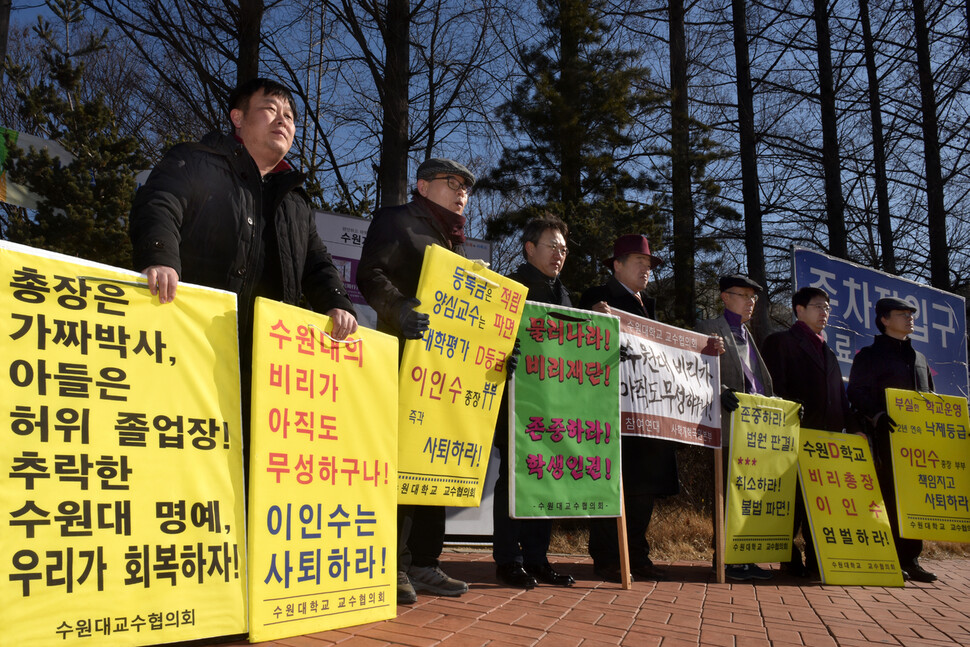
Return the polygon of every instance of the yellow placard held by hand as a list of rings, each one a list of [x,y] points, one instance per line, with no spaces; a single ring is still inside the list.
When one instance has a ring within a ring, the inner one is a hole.
[[[400,430],[398,502],[404,504],[471,506],[479,505],[497,415],[506,381],[505,359],[513,347],[527,291],[524,286],[434,244],[426,249],[418,288],[419,310],[430,315],[430,328],[421,340],[407,340],[400,369],[399,426]]]
[[[844,434],[801,428],[798,465],[800,481],[823,583],[842,585],[903,586],[902,575],[896,554],[886,510],[866,439],[854,434]]]
[[[897,425],[890,437],[895,484],[884,483],[881,487],[895,487],[898,519],[900,536],[907,538],[970,543],[970,446],[967,398],[887,388],[887,412]]]
[[[180,283],[175,302],[163,305],[150,295],[145,278],[132,272],[0,242],[0,367],[0,401],[5,403],[0,459],[5,476],[0,482],[0,503],[5,521],[0,537],[0,645],[145,645],[196,640],[246,632],[243,489],[236,306],[235,294]]]
[[[335,340],[328,334],[333,325],[329,318],[303,309],[260,298],[255,306],[250,467],[249,532],[251,551],[250,612],[250,640],[261,641],[316,632],[394,617],[396,610],[396,541],[397,379],[397,339],[362,327],[347,340]]]
[[[791,554],[798,434],[798,404],[777,398],[738,393],[739,407],[732,413],[730,452],[727,487],[725,562],[729,564],[787,561]]]

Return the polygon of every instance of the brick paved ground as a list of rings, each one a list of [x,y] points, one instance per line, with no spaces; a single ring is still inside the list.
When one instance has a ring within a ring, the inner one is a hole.
[[[904,588],[822,586],[776,573],[774,580],[755,583],[715,584],[709,564],[695,562],[666,565],[670,576],[666,582],[636,582],[630,591],[596,580],[588,559],[553,558],[561,570],[574,574],[578,583],[571,589],[541,586],[529,592],[497,585],[489,554],[456,552],[443,555],[445,571],[470,583],[471,590],[459,598],[442,598],[420,595],[417,605],[399,607],[396,619],[260,644],[275,647],[381,647],[387,645],[461,647],[489,646],[590,647],[623,645],[639,647],[723,646],[756,647],[903,645],[907,647],[938,647],[970,644],[970,560],[923,561],[941,580],[934,584],[909,584]]]

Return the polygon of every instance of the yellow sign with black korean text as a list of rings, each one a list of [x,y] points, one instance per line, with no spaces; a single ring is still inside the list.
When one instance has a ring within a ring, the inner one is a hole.
[[[397,339],[363,327],[343,341],[328,336],[333,324],[327,316],[260,298],[255,307],[253,386],[250,464],[249,532],[251,563],[250,600],[250,640],[262,641],[329,630],[394,617],[396,610],[396,569],[397,355]]]
[[[883,484],[883,487],[895,487],[900,534],[907,538],[970,543],[970,446],[967,398],[895,389],[886,389],[887,411],[897,425],[890,437],[895,484]]]
[[[797,453],[799,436],[798,404],[777,398],[738,393],[739,407],[732,413],[730,452],[727,486],[725,564],[787,561],[791,554]]]
[[[854,434],[843,434],[802,428],[799,441],[799,477],[823,582],[827,584],[844,585],[903,586],[902,575],[896,554],[885,506],[866,439]]]
[[[430,315],[430,328],[421,340],[406,341],[399,377],[399,425],[400,429],[398,503],[468,507],[479,506],[495,424],[506,379],[505,359],[513,348],[527,292],[525,286],[434,244],[426,249],[417,294],[422,305],[417,309]]]
[[[236,299],[231,293],[181,283],[175,302],[163,305],[150,295],[144,277],[132,272],[7,243],[0,243],[0,367],[0,399],[4,402],[1,449],[0,507],[6,520],[0,536],[0,645],[155,645],[246,632],[244,516]]]

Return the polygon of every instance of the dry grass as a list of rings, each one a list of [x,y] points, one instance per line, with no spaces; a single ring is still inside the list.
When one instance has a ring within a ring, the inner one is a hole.
[[[703,561],[712,559],[712,526],[710,511],[701,512],[676,500],[658,502],[647,535],[651,548],[651,557],[660,562],[671,562],[684,560]],[[584,521],[563,520],[555,522],[549,553],[576,555],[587,555],[588,530]],[[925,541],[922,557],[933,559],[955,559],[970,558],[970,544],[962,543]],[[802,543],[798,538],[797,542],[801,547]]]
[[[659,561],[668,562],[683,560],[708,560],[712,558],[712,541],[711,500],[713,492],[713,452],[705,448],[684,445],[677,452],[681,491],[677,496],[658,500],[647,534],[651,547],[651,556]],[[554,523],[550,552],[560,554],[587,555],[588,530],[584,520],[559,520]],[[922,556],[934,559],[957,559],[970,557],[970,544],[925,541]],[[797,542],[801,547],[802,543],[798,538]]]
[[[647,536],[651,546],[651,556],[659,561],[668,562],[680,560],[705,560],[711,558],[712,529],[709,513],[701,513],[687,506],[673,506],[660,503],[655,510]],[[559,554],[586,554],[589,533],[585,522],[580,520],[560,520],[555,522],[549,552]]]

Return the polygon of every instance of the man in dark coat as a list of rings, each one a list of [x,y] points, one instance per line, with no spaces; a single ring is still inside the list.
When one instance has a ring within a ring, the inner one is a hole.
[[[151,291],[163,304],[174,300],[178,282],[182,280],[231,291],[238,295],[242,353],[248,356],[254,300],[259,295],[297,306],[304,294],[314,309],[333,318],[333,335],[339,339],[357,330],[356,318],[339,274],[317,233],[306,192],[301,188],[306,176],[293,169],[284,159],[294,139],[296,109],[290,90],[275,81],[258,78],[241,85],[230,97],[229,112],[234,134],[210,133],[199,143],[179,144],[168,151],[135,196],[130,217],[134,267],[146,275]]]
[[[859,427],[851,411],[837,358],[822,336],[831,310],[828,294],[815,287],[803,287],[792,296],[792,309],[797,321],[788,329],[769,335],[763,346],[763,356],[772,378],[775,395],[802,404],[801,427],[836,432],[860,432]],[[792,545],[792,559],[784,565],[791,574],[802,577],[819,571],[801,489],[797,489],[793,531],[796,536],[801,528],[805,544],[805,564],[797,546]]]
[[[905,578],[927,583],[937,580],[936,575],[925,570],[918,561],[922,548],[922,540],[901,538],[899,534],[899,524],[896,514],[896,497],[889,435],[895,429],[895,423],[888,414],[885,391],[888,387],[926,392],[933,392],[933,381],[925,356],[913,348],[910,336],[915,328],[916,308],[900,298],[888,297],[877,301],[875,308],[877,327],[881,334],[876,336],[872,345],[862,348],[853,360],[848,387],[848,396],[851,404],[866,419],[865,432],[872,444],[876,471],[889,519],[898,557]]]
[[[414,310],[420,303],[416,296],[425,250],[434,243],[464,257],[464,212],[475,177],[466,167],[452,160],[432,158],[418,166],[416,187],[408,204],[380,208],[374,215],[368,230],[357,272],[357,284],[368,303],[377,311],[378,329],[403,339],[420,339],[429,327],[429,315]],[[439,564],[445,533],[445,509],[441,506],[403,505],[398,508],[398,603],[416,602],[416,590],[447,596],[459,596],[468,590],[467,584],[444,573]]]
[[[293,143],[296,108],[289,89],[277,82],[259,77],[236,88],[229,101],[233,134],[211,132],[198,143],[179,144],[168,151],[136,194],[129,218],[134,267],[147,276],[150,291],[164,304],[174,301],[179,280],[234,292],[237,296],[243,436],[244,469],[248,469],[248,438],[251,391],[253,312],[257,296],[299,306],[304,295],[312,308],[332,318],[332,336],[341,339],[357,330],[356,316],[340,276],[317,232],[307,195],[301,186],[307,176],[293,169],[284,158]]]
[[[670,441],[639,436],[625,435],[622,440],[623,491],[631,572],[634,577],[659,580],[665,578],[665,573],[654,565],[649,556],[650,546],[645,534],[651,519],[656,497],[675,495],[679,490],[675,444]],[[645,293],[651,271],[662,264],[662,260],[651,254],[648,239],[637,233],[616,238],[613,255],[607,262],[614,274],[606,284],[590,288],[581,296],[580,307],[606,314],[622,311],[650,319],[654,318],[655,301]],[[620,561],[616,520],[611,518],[595,518],[590,521],[589,551],[594,563],[594,570],[599,577],[611,582],[621,582]]]
[[[575,582],[573,576],[556,572],[548,561],[547,553],[551,537],[552,522],[548,519],[512,519],[509,514],[509,488],[508,399],[507,391],[503,396],[496,427],[495,444],[500,456],[500,465],[493,498],[493,557],[496,563],[496,573],[499,580],[510,587],[532,589],[539,582],[560,586],[570,586]],[[571,306],[571,300],[559,277],[568,252],[566,245],[568,229],[565,223],[554,215],[549,214],[531,220],[525,225],[521,239],[526,261],[508,276],[528,287],[527,300],[561,306]]]
[[[735,392],[773,396],[772,379],[746,325],[754,313],[754,306],[763,287],[746,276],[736,274],[720,277],[719,286],[725,311],[719,317],[698,322],[697,331],[718,337],[723,340],[724,351],[719,357],[722,413],[722,446],[727,450],[730,443],[730,415],[739,405]],[[753,564],[733,564],[726,567],[726,577],[736,580],[771,579],[771,572]],[[725,479],[728,474],[727,463],[729,452],[723,451]]]

